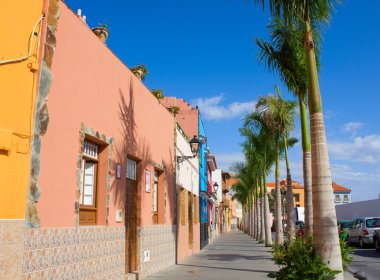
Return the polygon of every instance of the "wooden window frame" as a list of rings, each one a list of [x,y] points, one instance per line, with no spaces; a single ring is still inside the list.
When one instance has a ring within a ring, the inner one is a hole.
[[[347,203],[348,201],[349,203],[349,198],[347,194],[345,194],[343,198],[343,202]]]
[[[340,203],[341,202],[340,195],[339,194],[335,194],[335,202],[339,202]]]
[[[82,161],[82,183],[80,193],[81,193],[80,197],[79,206],[79,216],[84,215],[90,211],[95,213],[95,217],[93,222],[85,223],[80,223],[81,226],[96,225],[98,224],[98,185],[99,163],[99,154],[101,149],[101,145],[92,141],[85,139],[84,142],[84,148],[86,145],[86,143],[90,143],[90,147],[92,145],[96,146],[96,152],[92,151],[94,155],[86,154],[83,150]],[[95,164],[94,170],[93,195],[92,193],[93,198],[92,205],[83,204],[84,200],[85,180],[85,168],[86,162],[90,162]]]

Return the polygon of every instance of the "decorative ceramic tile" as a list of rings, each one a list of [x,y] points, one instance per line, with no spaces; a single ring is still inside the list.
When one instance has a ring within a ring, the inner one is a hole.
[[[25,232],[23,262],[22,270],[24,279],[32,280],[35,279],[52,279],[56,280],[63,279],[123,279],[125,262],[125,231],[123,227],[79,227],[77,228],[29,229]]]

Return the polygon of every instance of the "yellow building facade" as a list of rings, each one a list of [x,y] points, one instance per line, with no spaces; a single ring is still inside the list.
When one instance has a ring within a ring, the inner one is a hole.
[[[20,1],[5,1],[0,12],[0,21],[2,28],[0,51],[0,153],[0,219],[21,219],[25,218],[29,174],[30,170],[30,156],[36,95],[38,90],[40,51],[43,16],[43,1],[18,0]]]

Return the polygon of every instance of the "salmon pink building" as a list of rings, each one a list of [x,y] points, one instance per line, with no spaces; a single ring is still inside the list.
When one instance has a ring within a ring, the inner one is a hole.
[[[176,235],[175,214],[175,121],[173,116],[110,50],[105,46],[80,17],[71,11],[63,2],[59,2],[60,14],[54,40],[54,58],[51,68],[51,86],[48,98],[41,96],[47,107],[49,124],[44,135],[36,140],[39,148],[36,153],[40,168],[33,178],[38,185],[41,194],[36,202],[35,220],[26,232],[26,247],[24,257],[24,270],[26,274],[42,276],[51,275],[51,279],[60,279],[64,275],[80,279],[100,278],[123,279],[127,275],[129,279],[138,273],[139,279],[175,263],[175,239]]]

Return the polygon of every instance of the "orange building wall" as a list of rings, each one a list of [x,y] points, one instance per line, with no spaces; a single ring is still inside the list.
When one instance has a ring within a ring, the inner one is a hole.
[[[166,109],[128,69],[92,32],[64,3],[60,3],[61,13],[56,33],[57,45],[52,70],[53,80],[48,102],[50,120],[46,135],[42,138],[40,183],[42,194],[38,206],[42,227],[66,227],[75,225],[74,204],[76,200],[77,170],[76,164],[79,151],[79,133],[81,123],[114,139],[112,166],[109,224],[121,226],[125,223],[115,223],[115,210],[124,208],[125,166],[127,153],[142,160],[140,166],[139,196],[143,205],[140,220],[142,225],[152,225],[152,210],[153,198],[152,193],[145,193],[145,178],[142,174],[143,170],[150,169],[153,178],[153,163],[166,167],[167,171],[165,220],[167,225],[174,223],[174,189],[173,185],[174,155],[173,139],[174,127],[174,118]],[[122,179],[115,179],[116,163],[122,164]]]
[[[29,38],[33,36],[31,56],[23,61],[10,63],[0,65],[0,192],[0,219],[25,219],[25,212],[28,184],[30,160],[30,148],[34,114],[34,105],[36,98],[41,58],[41,48],[44,35],[41,28],[43,21],[36,26],[37,36],[32,35],[33,28],[41,17],[43,9],[47,7],[46,1],[35,1],[21,0],[19,1],[3,1],[0,11],[1,36],[0,51],[1,60],[8,60],[20,58],[28,53]],[[6,140],[10,137],[11,143]]]

